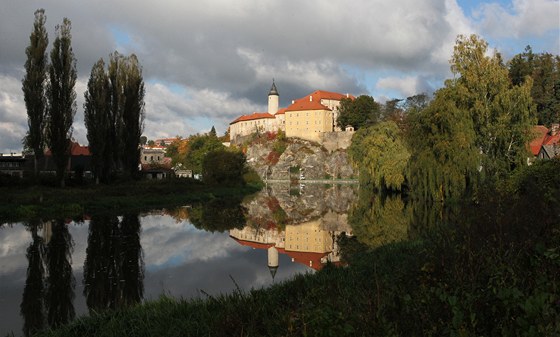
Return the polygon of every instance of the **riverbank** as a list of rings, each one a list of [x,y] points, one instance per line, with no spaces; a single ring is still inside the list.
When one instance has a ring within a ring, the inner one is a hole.
[[[169,179],[165,180],[152,180],[130,181],[121,182],[109,185],[92,185],[61,188],[42,186],[13,186],[0,188],[0,219],[4,222],[15,222],[37,217],[45,219],[62,217],[73,218],[94,213],[135,212],[166,207],[173,207],[225,197],[230,198],[234,197],[241,198],[246,195],[257,192],[261,187],[257,184],[250,184],[243,186],[207,186],[196,180],[184,179]]]

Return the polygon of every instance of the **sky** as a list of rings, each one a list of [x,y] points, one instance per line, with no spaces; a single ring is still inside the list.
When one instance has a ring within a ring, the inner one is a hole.
[[[0,153],[22,152],[21,141],[28,129],[26,111],[21,87],[28,44],[36,9],[45,8],[50,47],[55,38],[55,27],[66,17],[72,21],[72,45],[77,61],[78,81],[76,85],[77,109],[73,126],[73,139],[87,145],[87,135],[83,119],[83,95],[94,63],[102,57],[106,62],[111,52],[137,55],[142,66],[146,86],[144,135],[151,139],[181,136],[207,132],[214,126],[220,136],[225,132],[230,122],[240,115],[267,110],[267,94],[274,79],[280,95],[280,106],[285,107],[293,100],[317,90],[373,96],[379,102],[394,98],[405,98],[415,94],[432,92],[441,87],[444,80],[451,77],[449,62],[457,35],[476,34],[488,42],[491,49],[499,51],[506,60],[521,52],[530,44],[535,53],[560,54],[560,0],[471,1],[467,0],[313,0],[228,0],[191,1],[169,0],[158,1],[118,0],[75,1],[65,0],[35,1],[0,0]]]

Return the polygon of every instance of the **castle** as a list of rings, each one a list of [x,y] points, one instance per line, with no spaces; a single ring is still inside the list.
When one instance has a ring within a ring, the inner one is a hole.
[[[256,112],[252,114],[241,116],[230,123],[230,138],[234,143],[239,141],[243,137],[254,133],[275,132],[279,130],[284,131],[287,137],[295,137],[321,143],[321,135],[325,133],[343,130],[337,124],[338,113],[341,100],[345,98],[354,99],[354,96],[347,94],[343,94],[319,90],[299,99],[292,101],[292,104],[285,108],[279,108],[279,93],[273,80],[271,88],[268,95],[268,112]]]

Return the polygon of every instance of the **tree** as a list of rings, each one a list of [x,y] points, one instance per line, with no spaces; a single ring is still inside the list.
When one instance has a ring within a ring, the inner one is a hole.
[[[427,108],[413,112],[409,117],[411,129],[407,138],[412,151],[409,163],[409,178],[413,194],[417,197],[427,200],[445,201],[449,198],[455,198],[460,197],[475,178],[479,162],[479,153],[475,144],[475,134],[472,120],[470,116],[459,109],[455,104],[456,97],[453,88],[443,88],[435,93],[435,98]]]
[[[225,148],[219,140],[215,137],[211,137],[208,135],[193,135],[188,140],[187,147],[185,152],[184,161],[185,168],[191,170],[195,173],[202,173],[202,164],[205,156],[212,151],[221,150]]]
[[[74,88],[77,76],[76,71],[76,60],[71,45],[71,21],[64,17],[62,25],[57,25],[56,30],[56,36],[50,56],[51,62],[49,69],[50,82],[47,87],[48,113],[47,143],[51,151],[56,167],[56,174],[62,188],[65,186],[64,178],[69,159],[70,143],[73,119],[76,111],[76,94]]]
[[[361,95],[355,99],[345,98],[340,101],[339,112],[339,116],[337,120],[338,125],[342,128],[344,128],[348,125],[353,126],[357,130],[363,127],[375,124],[379,120],[381,111],[380,106],[371,96]]]
[[[216,130],[214,126],[213,125],[209,133],[210,136],[217,137],[217,135]]]
[[[84,95],[85,96],[84,111],[84,117],[90,151],[92,155],[92,164],[97,184],[100,179],[108,180],[110,162],[111,157],[107,148],[111,146],[108,142],[110,126],[109,123],[110,101],[109,90],[109,80],[105,70],[105,65],[102,58],[92,68],[91,75],[88,84],[88,88]]]
[[[22,83],[22,87],[28,118],[28,125],[29,129],[23,141],[26,146],[34,151],[34,173],[36,177],[38,173],[38,161],[43,155],[45,141],[44,137],[47,106],[45,89],[46,85],[48,60],[46,50],[48,43],[48,35],[45,26],[46,18],[44,9],[40,9],[35,12],[34,28],[30,36],[30,43],[26,50],[27,60],[25,64],[25,69],[26,73]]]
[[[147,143],[147,137],[143,135],[143,136],[140,137],[140,145],[146,145]]]
[[[519,85],[512,85],[507,69],[503,64],[500,56],[496,53],[492,56],[486,56],[488,44],[474,34],[469,37],[458,36],[451,62],[451,70],[457,78],[446,81],[446,87],[453,91],[451,97],[460,112],[466,114],[471,118],[475,134],[475,145],[480,151],[480,162],[483,175],[492,178],[500,178],[525,162],[527,155],[526,145],[531,137],[530,129],[535,122],[535,111],[531,96],[532,81],[528,80]]]
[[[530,46],[527,46],[524,52],[513,57],[508,63],[509,69],[509,77],[514,85],[521,85],[529,76],[533,81],[533,85],[531,89],[531,95],[536,105],[538,123],[549,126],[553,123],[560,121],[560,57],[552,55],[548,53],[534,54]]]
[[[226,185],[224,186],[241,185],[244,183],[243,178],[245,159],[245,157],[242,152],[234,151],[228,151],[224,149],[220,149],[209,152],[205,156],[202,163],[202,171],[204,182],[211,185]]]
[[[124,94],[125,98],[123,109],[123,117],[124,137],[124,148],[123,157],[124,169],[132,177],[136,176],[138,171],[138,166],[140,155],[140,138],[143,130],[144,114],[144,98],[145,92],[144,83],[142,75],[142,69],[136,56],[133,54],[124,60],[125,79]]]
[[[356,132],[352,139],[352,143],[348,151],[351,159],[358,166],[362,182],[369,184],[378,189],[382,189],[401,190],[406,178],[406,173],[408,162],[410,155],[397,124],[391,121],[386,121],[367,128],[362,128]]]

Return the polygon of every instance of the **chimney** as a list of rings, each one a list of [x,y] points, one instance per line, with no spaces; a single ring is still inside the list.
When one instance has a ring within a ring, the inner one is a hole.
[[[346,98],[349,98],[349,93],[347,93],[346,96]]]
[[[558,134],[560,128],[560,124],[556,123],[555,123],[551,125],[551,129],[550,132],[551,136],[554,136]]]
[[[296,103],[295,102],[295,100],[292,100],[292,104]]]
[[[312,97],[311,94],[309,97],[309,101],[312,102]]]

